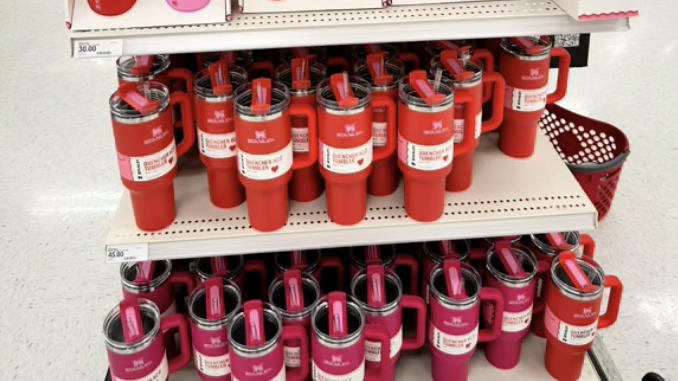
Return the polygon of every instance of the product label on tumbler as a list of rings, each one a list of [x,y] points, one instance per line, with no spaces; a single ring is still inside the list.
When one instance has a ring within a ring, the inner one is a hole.
[[[373,122],[372,124],[373,130],[373,134],[372,143],[374,147],[382,147],[386,145],[387,141],[387,123],[379,122]]]
[[[380,362],[381,358],[381,343],[365,340],[365,357],[366,361],[376,362]],[[390,359],[394,358],[400,351],[402,346],[403,336],[403,330],[401,325],[399,330],[390,340]]]
[[[473,350],[476,346],[478,339],[478,333],[479,327],[478,325],[471,331],[465,334],[459,335],[452,335],[441,331],[432,324],[430,324],[429,337],[430,343],[437,349],[446,354],[453,355],[463,355]]]
[[[225,376],[231,373],[229,353],[221,356],[208,356],[194,349],[194,361],[196,369],[205,375],[213,377]]]
[[[308,128],[304,127],[292,127],[291,130],[293,146],[293,152],[309,152],[309,139]]]
[[[238,165],[240,173],[247,178],[255,180],[267,180],[279,177],[289,171],[292,166],[293,158],[292,141],[284,148],[274,153],[261,155],[248,153],[238,150]]]
[[[269,381],[285,381],[286,379],[286,370],[284,366],[282,366],[279,372],[275,376],[268,380]],[[240,381],[237,377],[236,379],[235,373],[231,375],[233,381]],[[256,372],[252,372],[256,374],[254,374],[250,376],[257,377],[261,377]],[[247,374],[245,375],[249,376],[251,375]]]
[[[132,379],[127,379],[119,377],[114,374],[111,374],[112,381],[163,381],[167,379],[169,375],[167,355],[165,354],[161,362],[151,371],[145,376],[140,378]],[[134,370],[141,369],[144,367],[152,367],[154,364],[145,363],[143,357],[138,360],[134,360]]]
[[[505,89],[505,107],[518,111],[528,112],[537,111],[544,109],[546,105],[547,88],[546,86],[538,89],[525,89],[515,88],[507,85]]]
[[[317,366],[316,367],[315,360],[312,364],[312,379],[315,381],[364,381],[365,377],[365,368],[364,361],[361,362],[358,368],[348,374],[338,375],[331,374],[324,371]]]
[[[524,330],[528,328],[530,324],[532,316],[532,305],[527,309],[520,312],[510,312],[504,311],[503,316],[502,331],[507,332],[519,332]]]
[[[222,134],[216,134],[208,133],[198,129],[198,143],[200,152],[205,156],[212,158],[218,159],[235,157],[237,153],[235,132],[233,132]]]
[[[325,169],[338,174],[347,174],[359,172],[369,167],[372,162],[372,154],[373,152],[372,141],[369,141],[355,148],[335,148],[320,142],[321,164]]]
[[[161,177],[170,172],[176,166],[177,158],[176,147],[174,141],[171,141],[169,145],[163,149],[153,154],[140,157],[127,156],[117,152],[120,173],[122,178],[137,182],[141,182],[150,181]]]
[[[454,119],[454,144],[461,143],[463,139],[465,120],[463,119]],[[475,120],[475,140],[479,137],[481,132],[482,118],[482,111],[476,115]]]
[[[453,155],[453,138],[443,144],[435,145],[421,145],[407,141],[406,139],[399,134],[398,137],[398,155],[399,159],[410,167],[421,170],[430,171],[441,169],[451,164]]]
[[[544,320],[546,330],[553,336],[563,343],[575,346],[581,346],[589,344],[595,339],[598,323],[598,318],[593,323],[586,325],[573,325],[563,322],[555,316],[548,306],[546,306]]]
[[[301,367],[301,348],[297,347],[283,347],[285,360],[285,365],[289,367]]]

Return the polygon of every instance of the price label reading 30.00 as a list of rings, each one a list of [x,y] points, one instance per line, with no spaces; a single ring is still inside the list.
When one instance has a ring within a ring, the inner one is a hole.
[[[106,247],[107,263],[117,263],[133,261],[144,261],[148,259],[148,243],[138,243],[140,244],[118,245],[110,245]]]
[[[119,38],[114,40],[78,41],[74,42],[73,51],[74,58],[98,58],[119,56],[122,55],[123,49],[123,41]]]

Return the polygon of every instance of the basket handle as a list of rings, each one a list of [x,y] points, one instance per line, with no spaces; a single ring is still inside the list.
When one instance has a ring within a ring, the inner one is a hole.
[[[630,153],[630,150],[626,150],[628,151],[624,152],[610,161],[600,164],[592,163],[588,163],[576,164],[566,163],[569,169],[574,172],[584,174],[589,174],[599,172],[605,172],[616,168],[622,165],[627,158]]]

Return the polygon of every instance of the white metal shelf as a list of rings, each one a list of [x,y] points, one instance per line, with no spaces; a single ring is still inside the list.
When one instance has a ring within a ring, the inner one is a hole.
[[[544,34],[588,33],[629,30],[628,18],[621,19],[578,22],[568,15],[551,0],[504,0],[499,1],[465,2],[412,6],[395,6],[374,10],[302,12],[273,14],[242,14],[235,11],[231,22],[210,24],[137,28],[82,30],[74,20],[71,34],[72,50],[79,42],[116,39],[123,40],[122,55],[165,54],[250,49],[278,48],[282,47],[353,44],[365,43],[448,39],[481,38]]]
[[[141,231],[135,226],[129,195],[125,193],[107,238],[107,247],[144,243],[148,243],[148,259],[154,260],[278,251],[358,245],[496,236],[570,230],[590,230],[596,227],[596,210],[546,138],[540,134],[534,156],[525,160],[512,159],[502,154],[497,147],[497,134],[484,135],[476,154],[474,183],[468,191],[460,193],[446,193],[445,214],[438,221],[431,223],[419,223],[408,218],[404,211],[402,189],[388,197],[368,197],[368,209],[366,219],[355,226],[338,226],[327,219],[324,195],[314,202],[304,203],[290,202],[290,216],[287,225],[276,232],[260,233],[250,228],[245,205],[229,210],[216,209],[209,201],[206,176],[199,161],[179,170],[183,174],[175,180],[177,218],[173,225],[162,231],[151,233]]]

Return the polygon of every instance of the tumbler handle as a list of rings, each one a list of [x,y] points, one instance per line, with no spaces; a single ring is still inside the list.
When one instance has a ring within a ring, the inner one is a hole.
[[[305,327],[298,325],[283,326],[282,337],[283,341],[290,340],[300,340],[300,366],[297,368],[287,368],[286,373],[287,380],[292,381],[303,381],[309,376],[309,340]]]
[[[341,69],[337,72],[345,72],[349,73],[351,71],[349,62],[344,57],[338,56],[333,56],[335,57],[330,57],[325,60],[325,66],[329,72],[329,68],[337,68]]]
[[[161,332],[164,332],[173,328],[177,328],[179,333],[180,354],[168,360],[168,367],[169,373],[173,373],[186,367],[190,361],[191,352],[190,348],[191,344],[189,340],[188,331],[186,320],[182,314],[175,314],[161,318]]]
[[[478,333],[478,342],[488,342],[496,339],[501,335],[503,322],[504,304],[505,300],[501,291],[495,288],[485,287],[481,287],[480,299],[485,300],[494,305],[494,320],[491,327],[480,329]]]
[[[402,309],[409,309],[416,310],[417,314],[417,319],[416,323],[417,325],[416,336],[403,338],[402,350],[416,350],[422,347],[426,338],[426,330],[427,318],[426,320],[427,305],[421,297],[412,295],[402,295]]]
[[[547,261],[538,261],[537,268],[537,277],[542,280],[542,290],[541,294],[537,298],[536,291],[534,296],[533,310],[533,314],[537,314],[543,312],[546,306],[546,293],[543,289],[547,284],[547,276],[550,270],[551,264]]]
[[[483,63],[483,76],[484,76],[490,73],[494,73],[494,57],[490,51],[485,49],[474,49],[473,56],[478,59]],[[483,87],[482,102],[483,104],[487,102],[493,94],[496,98],[497,94],[496,87],[492,94],[492,89],[488,84],[484,84]],[[503,88],[501,93],[503,94]],[[503,101],[502,104],[503,107]]]
[[[183,138],[176,148],[177,156],[180,157],[187,153],[193,145],[195,140],[193,121],[193,115],[192,100],[185,92],[172,92],[170,95],[170,104],[173,106],[179,104],[182,118],[182,122]]]
[[[590,235],[586,234],[581,234],[579,238],[579,244],[582,248],[582,255],[590,258],[593,259],[595,251],[595,242]]]
[[[175,284],[182,284],[186,285],[188,294],[189,295],[192,293],[196,285],[196,282],[193,274],[189,272],[185,271],[173,271],[169,279],[170,283]]]
[[[194,96],[193,77],[193,73],[187,69],[175,68],[168,71],[168,77],[171,79],[182,80],[185,84],[186,88],[186,92],[191,100]],[[170,88],[170,93],[173,90]],[[183,115],[183,109],[182,112]]]
[[[492,118],[482,123],[481,128],[481,133],[486,133],[494,130],[499,127],[503,120],[503,119],[505,88],[505,82],[503,78],[499,73],[493,72],[485,72],[483,75],[483,83],[489,86],[493,98],[492,109]]]
[[[344,264],[340,259],[336,257],[326,256],[327,257],[322,257],[320,267],[321,265],[321,269],[334,269],[337,273],[338,290],[342,291],[344,290]]]
[[[421,64],[419,56],[413,53],[409,52],[402,52],[398,54],[397,59],[401,61],[404,64],[410,64],[411,68],[411,70],[420,70],[421,66]]]
[[[268,72],[268,78],[275,79],[275,66],[269,61],[257,61],[252,63],[247,70],[248,76],[250,80],[253,79],[252,76],[256,71],[264,71]]]
[[[475,115],[470,111],[475,100],[469,93],[459,93],[455,95],[455,104],[464,104],[464,132],[462,141],[458,144],[454,144],[454,148],[453,155],[454,157],[462,155],[471,151],[475,148]]]
[[[390,365],[390,336],[385,326],[368,324],[369,325],[365,325],[365,339],[371,341],[381,343],[380,362],[380,367],[373,369],[366,369],[364,380],[367,381],[380,381],[384,379],[387,373],[387,369]]]
[[[557,86],[553,93],[547,94],[546,103],[548,104],[552,104],[563,99],[566,94],[569,74],[570,62],[571,61],[570,54],[563,48],[557,47],[550,50],[551,57],[558,59],[558,71]]]
[[[317,160],[318,150],[316,119],[316,114],[314,109],[312,106],[305,104],[291,104],[289,108],[290,115],[301,116],[306,116],[308,123],[308,144],[309,148],[307,153],[295,157],[292,166],[292,170],[296,170],[301,168],[305,168],[315,164]]]
[[[373,161],[376,161],[384,159],[391,155],[395,151],[396,143],[396,137],[395,133],[396,129],[395,104],[389,96],[372,97],[372,107],[383,107],[386,109],[387,119],[387,137],[385,146],[381,147],[373,147]]]
[[[607,328],[616,322],[620,306],[623,289],[623,286],[620,280],[614,275],[605,275],[604,286],[606,288],[610,287],[610,295],[608,301],[608,306],[605,314],[599,317],[597,329]]]
[[[244,262],[243,269],[243,273],[247,274],[250,273],[254,273],[258,274],[260,282],[260,299],[265,300],[268,294],[267,289],[267,273],[266,266],[264,262],[260,260],[248,260]]]
[[[405,267],[409,268],[410,278],[410,294],[415,295],[417,294],[417,283],[418,267],[418,263],[417,259],[413,256],[408,254],[397,254],[395,258],[394,264],[395,268],[401,267]]]

